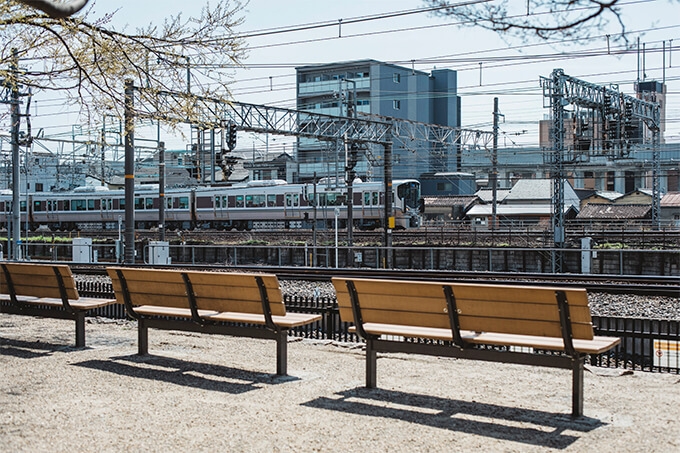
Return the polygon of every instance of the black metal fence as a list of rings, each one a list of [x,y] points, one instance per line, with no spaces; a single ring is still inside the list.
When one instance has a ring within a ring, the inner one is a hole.
[[[595,366],[680,374],[680,320],[664,320],[592,316],[595,335],[621,337],[621,344],[609,352],[589,357],[589,363]],[[345,342],[360,342],[359,336],[349,332],[350,323],[341,322],[336,299],[331,297],[320,297],[284,296],[284,302],[288,311],[318,314],[322,316],[321,320],[314,323],[292,329],[291,335],[312,339],[329,340]],[[111,283],[102,282],[80,281],[77,286],[81,295],[91,297],[114,298]],[[94,315],[121,319],[126,317],[123,305],[114,304],[96,310]],[[553,351],[534,351],[538,353],[556,353]]]

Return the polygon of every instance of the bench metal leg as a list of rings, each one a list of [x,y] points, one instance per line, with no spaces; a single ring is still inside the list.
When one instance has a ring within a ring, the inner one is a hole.
[[[78,312],[75,319],[76,327],[76,347],[85,347],[86,343],[85,338],[85,312]]]
[[[376,353],[372,339],[366,339],[366,388],[376,388],[377,372],[376,374],[377,357]]]
[[[276,343],[277,343],[276,351],[277,369],[277,375],[283,376],[287,375],[287,338],[288,334],[287,330],[282,330],[277,333]]]
[[[579,417],[583,415],[583,401],[584,379],[584,355],[579,355],[572,360],[573,382],[572,409],[572,417]]]
[[[144,319],[138,319],[138,355],[148,355],[148,328],[146,324]]]

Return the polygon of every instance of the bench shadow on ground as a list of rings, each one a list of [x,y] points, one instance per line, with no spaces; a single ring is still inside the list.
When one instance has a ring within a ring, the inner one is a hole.
[[[555,413],[467,401],[456,400],[389,390],[358,388],[336,393],[333,397],[321,397],[302,404],[303,406],[354,414],[400,420],[448,430],[545,447],[565,449],[580,438],[579,433],[585,433],[605,425],[599,420],[587,417],[572,418],[569,414]]]
[[[81,367],[94,369],[129,377],[159,381],[205,390],[235,394],[239,394],[258,389],[265,385],[275,385],[300,380],[293,376],[280,376],[217,365],[152,355],[141,356],[137,355],[127,355],[129,356],[112,357],[106,360],[90,360],[72,364]]]
[[[41,341],[39,340],[31,341],[3,338],[0,337],[0,355],[12,356],[19,358],[29,359],[49,356],[56,352],[66,352],[80,350],[85,348],[75,346],[71,344],[58,344]]]

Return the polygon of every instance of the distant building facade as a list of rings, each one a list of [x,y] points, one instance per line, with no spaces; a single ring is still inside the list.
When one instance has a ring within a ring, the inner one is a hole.
[[[348,106],[355,105],[359,116],[363,113],[397,118],[452,127],[461,127],[461,103],[457,91],[457,72],[449,69],[435,70],[429,73],[373,60],[353,61],[300,67],[296,68],[297,76],[297,108],[308,112],[340,116],[348,116]],[[424,172],[455,171],[457,150],[442,152],[430,144],[416,142],[411,149],[396,146],[393,150],[393,178],[417,178]],[[299,165],[299,180],[309,180],[315,172],[318,177],[343,175],[345,149],[340,143],[322,142],[302,137],[298,141],[297,158]],[[375,152],[369,151],[368,159],[362,156],[356,170],[360,178],[382,177],[383,172],[380,147],[376,147]]]

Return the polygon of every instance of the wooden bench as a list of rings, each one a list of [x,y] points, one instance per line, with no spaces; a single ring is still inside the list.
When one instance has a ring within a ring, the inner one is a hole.
[[[117,302],[113,299],[83,298],[79,296],[71,270],[67,265],[53,265],[26,263],[0,263],[0,312],[7,313],[51,318],[76,320],[76,347],[85,347],[85,316],[91,310]]]
[[[138,321],[138,354],[148,354],[148,328],[176,330],[276,340],[277,348],[277,375],[287,375],[287,339],[288,329],[321,320],[321,315],[298,313],[287,313],[276,275],[260,274],[158,270],[127,268],[108,268],[118,302],[124,304],[129,315]],[[230,325],[226,323],[240,323],[248,325]]]
[[[580,417],[583,412],[583,371],[585,355],[605,352],[619,344],[620,338],[594,337],[586,290],[566,288],[388,280],[333,278],[341,319],[355,324],[356,331],[366,342],[366,387],[376,387],[376,352],[401,352],[572,369],[573,373],[572,415]],[[421,342],[389,340],[382,336],[393,336],[431,340],[442,340],[451,343]],[[564,352],[556,355],[517,351],[521,348],[531,348]],[[505,346],[509,348],[475,348],[474,345]]]

